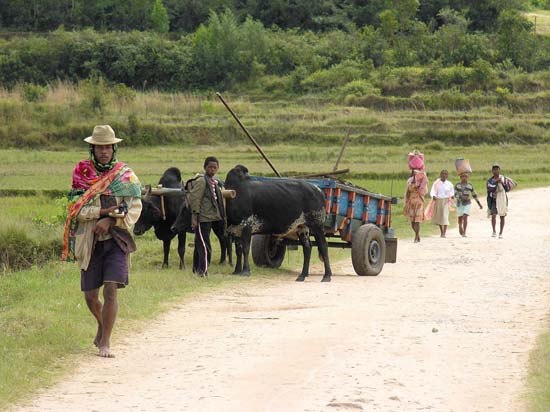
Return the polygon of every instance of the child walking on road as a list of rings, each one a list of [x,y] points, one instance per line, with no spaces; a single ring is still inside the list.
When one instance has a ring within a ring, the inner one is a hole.
[[[466,237],[466,233],[468,222],[468,217],[471,212],[471,196],[476,202],[481,210],[482,206],[475,191],[473,186],[469,181],[469,173],[462,173],[460,176],[460,181],[454,187],[457,206],[457,212],[459,232],[462,237]]]

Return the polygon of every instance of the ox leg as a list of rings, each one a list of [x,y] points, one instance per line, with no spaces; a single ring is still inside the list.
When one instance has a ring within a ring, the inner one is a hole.
[[[242,243],[243,263],[243,270],[241,275],[245,276],[249,276],[250,274],[249,256],[251,241],[251,229],[247,228],[243,230],[243,233],[241,239]]]
[[[233,274],[241,274],[242,270],[243,247],[242,237],[235,237],[235,243],[236,261],[235,268]]]
[[[170,251],[171,239],[163,240],[163,262],[162,267],[167,269],[168,265],[169,253]]]
[[[299,240],[302,245],[303,249],[303,266],[301,274],[296,278],[296,281],[304,281],[308,275],[309,271],[309,266],[311,255],[311,249],[312,249],[310,241],[308,232],[304,232],[299,234]]]
[[[221,253],[220,260],[220,264],[224,264],[226,260],[227,246],[227,240],[225,234],[224,221],[222,220],[213,223],[212,228],[214,233],[218,239],[220,246]]]
[[[178,253],[180,262],[179,263],[179,268],[184,271],[185,265],[184,261],[185,253],[186,232],[180,232],[182,233],[178,233]]]
[[[313,229],[312,228],[312,233],[317,243],[320,256],[323,260],[324,264],[324,271],[325,269],[324,275],[321,282],[330,282],[332,274],[329,261],[328,249],[328,245],[325,237],[324,232],[322,227],[318,227]]]
[[[231,266],[233,263],[233,256],[232,252],[233,246],[233,237],[231,234],[227,233],[225,236],[226,240],[227,250],[228,262]]]

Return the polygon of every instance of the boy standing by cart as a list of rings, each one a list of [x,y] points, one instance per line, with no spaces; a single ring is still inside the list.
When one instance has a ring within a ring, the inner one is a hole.
[[[219,181],[214,178],[219,168],[219,162],[216,157],[210,156],[205,159],[204,164],[204,175],[200,174],[194,179],[188,182],[189,196],[189,201],[192,213],[191,227],[195,234],[195,243],[193,261],[193,272],[202,277],[207,276],[210,263],[212,250],[210,242],[210,234],[213,222],[219,221],[225,219],[225,214]]]

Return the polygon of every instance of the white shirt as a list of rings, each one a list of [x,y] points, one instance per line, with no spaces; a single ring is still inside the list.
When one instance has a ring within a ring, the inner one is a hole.
[[[449,198],[454,196],[454,187],[452,183],[446,180],[444,182],[439,179],[437,179],[432,186],[430,193],[431,197],[442,198]]]

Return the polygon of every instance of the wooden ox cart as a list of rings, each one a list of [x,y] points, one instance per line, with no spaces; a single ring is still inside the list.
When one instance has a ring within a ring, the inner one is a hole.
[[[397,199],[374,193],[348,183],[344,183],[332,178],[303,179],[318,187],[324,193],[326,214],[324,229],[328,242],[328,247],[350,248],[353,266],[355,271],[358,275],[378,275],[382,270],[385,263],[396,263],[397,239],[391,226],[391,205],[396,203]],[[282,238],[272,235],[254,235],[252,239],[252,255],[254,263],[259,266],[276,268],[280,266],[284,258],[288,246],[300,245],[292,236]],[[264,181],[271,179],[290,180],[286,178],[250,176],[253,180]]]

